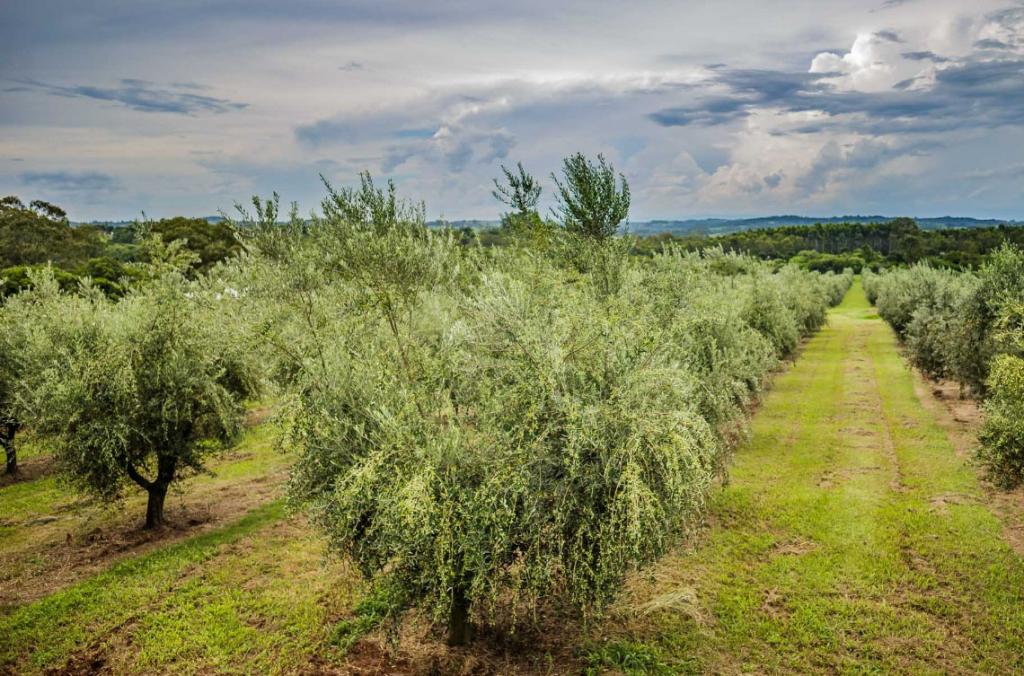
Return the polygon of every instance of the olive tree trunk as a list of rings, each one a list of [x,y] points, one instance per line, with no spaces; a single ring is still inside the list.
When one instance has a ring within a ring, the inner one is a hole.
[[[453,599],[449,617],[447,642],[449,646],[464,646],[472,639],[473,629],[469,616],[470,604],[463,587],[457,585],[453,591]]]
[[[148,491],[148,497],[146,517],[145,529],[153,529],[158,528],[164,524],[164,505],[168,486],[154,481]]]
[[[4,439],[2,444],[5,455],[5,472],[12,475],[18,472],[16,448],[14,446],[13,440]]]
[[[130,462],[126,463],[125,469],[130,478],[147,491],[148,497],[145,529],[154,529],[164,525],[164,506],[168,488],[174,480],[176,472],[177,456],[173,455],[158,455],[157,462],[157,478],[151,481],[142,476]]]
[[[17,424],[6,422],[0,425],[0,445],[5,455],[5,470],[7,474],[13,474],[17,473],[17,455],[14,440],[17,429]]]

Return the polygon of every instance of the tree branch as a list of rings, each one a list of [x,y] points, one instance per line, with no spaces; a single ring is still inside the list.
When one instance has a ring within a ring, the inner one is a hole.
[[[125,463],[126,471],[129,477],[139,485],[148,491],[151,490],[154,484],[139,473],[131,462],[126,460]]]

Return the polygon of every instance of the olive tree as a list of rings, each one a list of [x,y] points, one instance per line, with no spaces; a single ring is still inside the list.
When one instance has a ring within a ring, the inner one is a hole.
[[[688,255],[661,256],[649,263],[623,258],[619,285],[599,291],[603,281],[522,246],[487,250],[457,246],[449,234],[426,230],[421,213],[364,176],[359,187],[330,191],[319,215],[287,246],[276,236],[288,228],[270,228],[247,243],[266,279],[252,278],[248,299],[271,298],[289,308],[265,331],[294,356],[294,398],[288,442],[299,450],[288,491],[294,503],[305,506],[335,551],[348,557],[387,594],[388,613],[414,604],[447,627],[450,644],[467,642],[473,625],[518,618],[555,595],[586,613],[609,602],[627,573],[658,556],[695,522],[726,445],[722,430],[743,413],[742,405],[775,365],[789,335],[802,335],[828,303],[822,275],[795,270],[782,279],[746,257],[734,272],[719,274],[719,261]],[[793,308],[779,319],[786,327],[755,325],[748,316],[754,289],[770,285],[780,307]]]
[[[384,313],[332,314],[330,309],[361,293],[344,282],[319,294],[326,378],[320,378],[320,356],[307,360],[292,439],[301,449],[291,482],[292,498],[310,507],[313,520],[327,535],[333,549],[350,556],[370,579],[381,580],[446,625],[450,644],[466,643],[476,622],[498,620],[504,600],[513,598],[513,611],[527,609],[543,597],[558,594],[585,609],[608,601],[627,570],[663,551],[671,536],[691,520],[711,477],[716,444],[709,426],[689,403],[701,388],[696,378],[671,370],[648,350],[655,344],[641,335],[647,324],[630,321],[624,311],[603,313],[597,295],[561,282],[564,272],[545,259],[521,253],[482,274],[471,294],[427,267],[425,281],[399,315],[398,341]],[[406,239],[398,256],[438,260],[422,242]],[[457,248],[441,270],[457,262]]]
[[[239,429],[243,399],[255,393],[259,382],[245,346],[221,314],[213,297],[185,279],[180,265],[157,263],[150,267],[151,278],[116,304],[94,291],[63,298],[57,309],[62,321],[52,323],[41,349],[53,352],[36,378],[33,421],[41,433],[52,435],[58,467],[71,484],[109,501],[121,497],[126,486],[134,484],[148,493],[145,528],[156,528],[164,523],[164,504],[169,487],[203,468],[207,458],[225,445]]]
[[[985,403],[986,418],[978,439],[981,443],[977,453],[991,480],[1004,487],[1011,488],[1024,483],[1024,251],[1005,244],[982,270],[983,287],[990,291],[990,303],[996,307],[992,330],[993,344],[997,354],[990,364],[986,392],[989,398]]]
[[[525,216],[536,211],[542,189],[533,176],[526,171],[520,161],[514,172],[503,165],[501,167],[504,177],[504,183],[494,178],[495,189],[491,192],[495,198],[512,209],[517,214]]]
[[[52,353],[41,342],[47,326],[46,318],[55,316],[52,310],[60,298],[60,284],[56,281],[53,268],[46,267],[28,272],[28,288],[9,297],[0,307],[0,394],[0,448],[5,456],[5,472],[14,475],[18,470],[16,437],[31,415],[26,403],[28,396],[33,390],[33,380]]]
[[[15,319],[5,307],[0,307],[0,381],[0,448],[5,456],[5,473],[14,474],[18,469],[15,437],[21,426],[15,407],[15,392],[18,380],[23,374],[22,364],[23,348],[16,339]]]
[[[1009,489],[1024,483],[1024,359],[1011,354],[1000,354],[992,361],[987,383],[989,396],[984,405],[985,415],[984,423],[979,435],[980,446],[977,450],[977,455],[989,479],[998,486]]]
[[[597,241],[607,240],[616,234],[621,223],[627,218],[630,204],[630,193],[628,183],[623,175],[619,174],[617,183],[614,168],[599,154],[597,163],[587,159],[582,153],[577,153],[563,160],[563,180],[552,174],[557,187],[557,204],[553,211],[554,215],[562,224],[566,231],[575,235]]]
[[[626,178],[619,173],[617,181],[614,169],[601,154],[595,163],[578,153],[563,160],[563,180],[552,174],[557,187],[556,206],[552,212],[561,225],[561,254],[568,263],[579,271],[591,275],[596,293],[608,296],[621,285],[627,255],[632,243],[630,239],[616,236],[621,223],[627,218],[630,202],[630,192]]]
[[[517,237],[519,243],[537,250],[545,250],[549,248],[556,230],[555,224],[542,218],[537,208],[542,189],[538,181],[526,171],[520,161],[514,171],[502,165],[503,180],[493,179],[494,187],[491,195],[512,210],[501,215],[501,229]]]

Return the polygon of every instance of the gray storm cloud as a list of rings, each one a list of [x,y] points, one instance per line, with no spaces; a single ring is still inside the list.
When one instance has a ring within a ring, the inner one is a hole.
[[[796,211],[874,211],[1019,217],[1024,210],[1018,160],[1024,147],[1024,8],[1019,3],[983,0],[968,7],[953,0],[818,3],[810,15],[802,3],[739,0],[700,10],[649,0],[629,4],[524,1],[513,6],[455,0],[433,3],[299,0],[286,6],[262,0],[166,3],[101,1],[94,3],[5,3],[0,12],[0,192],[53,199],[82,219],[182,213],[211,214],[255,193],[276,191],[308,208],[318,203],[320,172],[343,184],[361,169],[394,176],[401,191],[452,218],[491,218],[497,211],[487,186],[501,164],[519,160],[544,177],[570,152],[605,153],[632,181],[635,219]]]

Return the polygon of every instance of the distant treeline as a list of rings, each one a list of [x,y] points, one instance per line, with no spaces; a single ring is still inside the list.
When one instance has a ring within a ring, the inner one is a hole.
[[[0,299],[27,286],[31,269],[50,264],[60,284],[71,289],[85,276],[110,295],[120,295],[135,273],[132,264],[141,261],[139,238],[149,233],[159,234],[164,241],[184,240],[195,257],[194,270],[204,271],[241,250],[230,224],[205,218],[178,217],[127,224],[72,224],[61,207],[37,200],[25,205],[18,197],[0,198]],[[809,270],[842,272],[846,268],[879,270],[923,261],[941,268],[976,269],[1005,241],[1024,248],[1024,226],[923,229],[911,218],[896,218],[882,223],[836,222],[751,229],[722,235],[661,233],[635,237],[632,254],[648,257],[670,245],[694,251],[715,247],[768,260],[791,261]],[[486,247],[509,245],[516,238],[507,226],[482,229],[466,226],[456,229],[464,245],[477,244]]]
[[[858,271],[866,267],[874,270],[895,265],[927,262],[935,266],[962,269],[976,268],[1005,241],[1024,246],[1024,227],[1003,225],[996,227],[922,230],[912,218],[898,218],[887,222],[875,223],[831,223],[808,226],[789,226],[751,230],[718,236],[692,235],[676,236],[666,233],[639,238],[634,251],[642,255],[649,255],[671,244],[693,250],[719,246],[726,250],[753,255],[763,259],[790,260],[810,269],[839,271],[848,267]]]
[[[31,270],[51,264],[58,283],[64,288],[73,288],[85,277],[110,296],[120,296],[138,273],[132,263],[144,262],[138,240],[148,234],[158,234],[166,242],[185,240],[185,248],[194,256],[193,271],[203,271],[238,251],[241,247],[230,226],[223,222],[210,222],[206,219],[180,217],[134,223],[124,226],[70,224],[65,211],[58,206],[39,200],[24,204],[17,196],[0,197],[0,299],[29,286]]]
[[[661,233],[636,237],[632,251],[636,255],[649,256],[671,245],[693,251],[719,247],[727,251],[752,255],[766,260],[791,261],[810,270],[840,272],[847,268],[857,271],[864,269],[877,270],[924,261],[936,267],[959,269],[975,269],[1006,241],[1024,247],[1024,225],[937,229],[923,229],[911,218],[897,218],[886,222],[870,223],[830,223],[753,229],[722,235]],[[513,240],[511,233],[501,227],[481,230],[466,227],[459,230],[463,243],[478,243],[486,247],[507,245]]]

